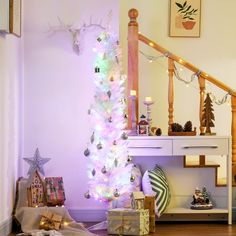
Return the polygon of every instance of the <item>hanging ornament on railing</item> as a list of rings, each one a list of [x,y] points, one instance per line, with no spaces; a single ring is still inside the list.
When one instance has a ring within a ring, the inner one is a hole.
[[[209,92],[209,96],[211,97],[212,102],[213,102],[218,105],[221,105],[227,102],[228,96],[231,94],[229,92],[224,95],[222,99],[217,99],[215,95],[211,92]]]

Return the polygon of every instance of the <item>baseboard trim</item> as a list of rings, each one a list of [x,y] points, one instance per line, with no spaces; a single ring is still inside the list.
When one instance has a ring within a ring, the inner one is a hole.
[[[107,210],[105,209],[69,209],[69,212],[72,218],[77,221],[82,222],[100,222],[106,220],[106,214]]]
[[[6,220],[1,223],[0,224],[0,235],[3,236],[8,236],[11,232],[12,223],[12,219],[10,216],[10,218]]]

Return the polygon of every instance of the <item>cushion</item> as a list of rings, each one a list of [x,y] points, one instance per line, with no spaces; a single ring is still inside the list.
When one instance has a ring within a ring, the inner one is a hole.
[[[162,169],[157,164],[153,170],[147,170],[144,174],[142,180],[142,188],[145,195],[154,195],[155,197],[155,206],[156,204],[155,212],[158,217],[160,217],[163,213],[167,207],[170,201],[171,196],[167,179]]]

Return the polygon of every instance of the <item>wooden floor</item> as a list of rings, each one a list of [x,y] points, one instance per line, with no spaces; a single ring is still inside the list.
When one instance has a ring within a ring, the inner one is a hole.
[[[186,223],[180,222],[182,223],[160,223],[156,225],[156,232],[154,233],[149,234],[149,235],[154,236],[236,236],[236,223],[230,226],[225,223],[194,223]],[[99,231],[93,232],[96,234],[100,236],[107,236],[107,233],[104,229],[103,231]],[[15,234],[12,234],[8,236],[15,236]]]

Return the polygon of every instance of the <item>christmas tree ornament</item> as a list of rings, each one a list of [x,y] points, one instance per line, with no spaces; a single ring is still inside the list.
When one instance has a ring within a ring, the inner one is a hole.
[[[110,78],[111,83],[112,82],[114,81],[114,77],[112,75]]]
[[[117,141],[115,139],[113,142],[113,145],[117,145]]]
[[[115,198],[116,196],[116,198],[120,196],[120,194],[118,190],[119,189],[115,189],[114,193],[113,194]]]
[[[115,157],[114,164],[114,166],[117,167],[118,165],[118,161]]]
[[[93,142],[94,142],[94,131],[90,138],[91,145]]]
[[[105,174],[107,173],[106,167],[104,165],[103,168],[101,170],[102,173]]]
[[[109,122],[112,123],[112,118],[111,115],[108,119]]]
[[[110,99],[111,95],[111,91],[109,91],[111,90],[107,91],[107,94]]]
[[[100,141],[97,145],[97,149],[99,150],[103,148],[102,144],[101,143]]]
[[[125,132],[123,132],[121,137],[123,140],[127,140],[128,138],[128,134]]]
[[[95,73],[99,73],[100,72],[100,68],[99,67],[95,67]]]
[[[124,118],[127,119],[128,117],[127,113],[126,115],[125,113]]]
[[[90,154],[90,152],[88,148],[84,151],[84,155],[87,156],[91,155]]]
[[[135,180],[135,176],[131,175],[130,180],[130,182],[134,182]]]
[[[88,109],[88,115],[91,115],[91,109]]]
[[[95,176],[96,172],[96,170],[94,168],[92,171],[92,175]]]
[[[127,161],[128,163],[132,162],[132,157],[130,156],[128,156]]]
[[[98,37],[97,40],[99,42],[103,41],[102,40],[101,37]]]
[[[90,195],[89,191],[88,191],[84,193],[84,197],[88,199],[90,199],[91,195]]]
[[[30,166],[30,167],[27,174],[30,176],[32,176],[35,172],[36,170],[40,172],[43,176],[45,175],[43,167],[44,163],[45,164],[52,159],[48,158],[42,158],[40,155],[39,149],[37,148],[36,150],[33,158],[23,158]]]

